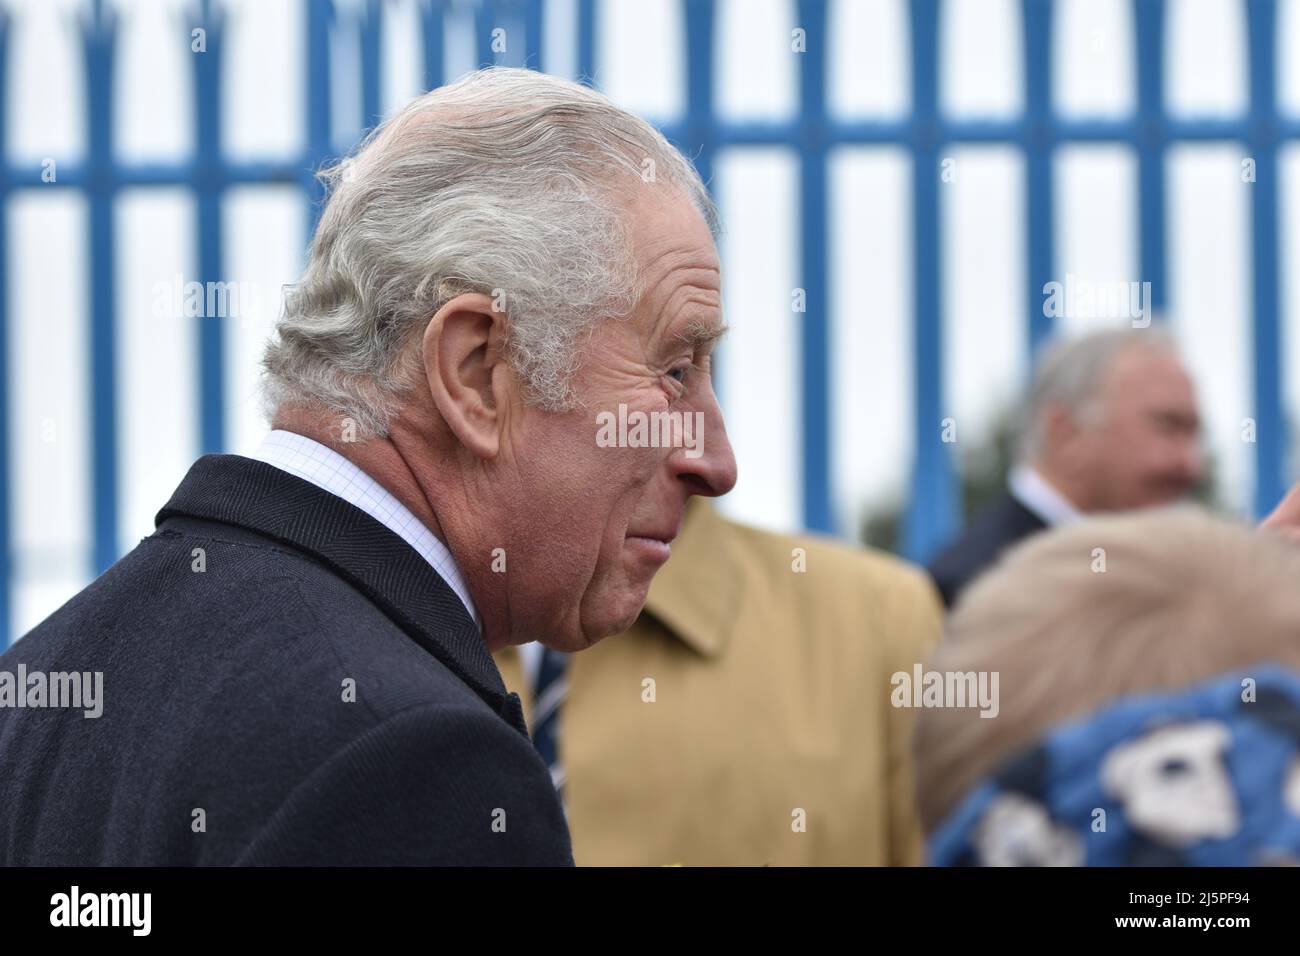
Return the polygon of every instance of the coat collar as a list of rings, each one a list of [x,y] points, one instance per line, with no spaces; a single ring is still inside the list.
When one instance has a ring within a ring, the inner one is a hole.
[[[421,647],[434,656],[513,726],[526,733],[518,695],[508,693],[480,634],[458,596],[419,553],[388,528],[358,508],[316,486],[266,463],[234,455],[207,455],[198,459],[154,521],[159,527],[171,516],[184,516],[217,521],[245,528],[311,556],[364,593],[375,605]]]
[[[730,642],[746,590],[746,566],[732,525],[720,516],[708,500],[696,497],[691,499],[681,535],[673,544],[673,555],[653,580],[644,611],[657,619],[684,643],[705,657],[716,658],[722,656]]]

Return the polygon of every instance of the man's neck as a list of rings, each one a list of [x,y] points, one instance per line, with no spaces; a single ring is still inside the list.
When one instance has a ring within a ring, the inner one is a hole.
[[[363,441],[343,441],[342,430],[337,423],[294,406],[282,406],[275,414],[271,427],[292,432],[321,443],[346,458],[393,495],[433,533],[444,545],[448,544],[436,512],[419,480],[396,443],[387,438],[373,438]]]
[[[412,458],[437,462],[445,452],[432,446],[443,426],[440,420],[411,418],[417,414],[408,406],[391,421],[388,436],[360,441],[343,441],[340,422],[294,406],[282,406],[273,417],[272,427],[293,432],[323,444],[350,461],[388,491],[418,519],[446,547],[455,562],[481,618],[483,636],[490,652],[509,643],[504,575],[484,572],[485,562],[474,560],[473,556],[490,553],[488,530],[476,524],[475,514],[483,509],[473,507],[470,490],[456,481],[456,469],[450,468],[438,472],[412,467]]]

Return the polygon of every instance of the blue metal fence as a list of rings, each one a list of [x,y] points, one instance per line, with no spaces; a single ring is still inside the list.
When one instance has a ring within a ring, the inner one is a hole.
[[[833,532],[829,292],[827,249],[827,161],[836,147],[891,144],[905,147],[913,158],[915,459],[903,550],[916,559],[927,556],[959,523],[959,497],[954,465],[939,426],[946,413],[942,369],[939,166],[944,150],[956,144],[1008,144],[1024,152],[1026,173],[1027,350],[1051,333],[1051,320],[1036,307],[1054,272],[1053,157],[1060,144],[1108,142],[1132,147],[1138,158],[1141,279],[1151,282],[1153,308],[1166,304],[1165,150],[1174,142],[1239,141],[1257,164],[1252,199],[1253,382],[1257,425],[1255,507],[1263,511],[1281,497],[1286,446],[1279,361],[1277,151],[1282,141],[1300,138],[1300,121],[1278,115],[1275,94],[1276,0],[1243,0],[1249,28],[1250,110],[1236,119],[1183,120],[1165,112],[1163,91],[1166,0],[1132,0],[1138,92],[1135,115],[1115,120],[1067,120],[1054,113],[1051,94],[1052,0],[1021,0],[1025,107],[1020,117],[989,122],[946,117],[939,105],[939,26],[942,0],[913,0],[909,5],[912,72],[910,116],[886,120],[843,120],[827,114],[826,100],[828,0],[797,0],[797,23],[806,33],[807,49],[799,59],[799,112],[787,122],[724,122],[714,114],[714,0],[684,0],[687,109],[663,131],[691,157],[711,185],[715,155],[726,146],[784,146],[799,155],[800,280],[808,300],[800,328],[802,505],[806,526]],[[102,571],[118,557],[118,432],[116,412],[114,204],[118,192],[130,186],[182,186],[195,192],[199,282],[223,281],[221,202],[228,188],[244,184],[297,184],[309,200],[309,225],[318,215],[320,194],[314,171],[332,155],[330,32],[336,13],[332,0],[306,0],[306,144],[302,157],[286,161],[232,162],[220,148],[223,17],[219,5],[203,0],[195,8],[194,25],[206,30],[206,54],[193,57],[195,155],[185,162],[130,165],[117,161],[112,142],[117,18],[101,0],[91,0],[82,21],[88,151],[82,164],[61,164],[57,183],[42,183],[40,169],[11,163],[5,145],[10,20],[0,7],[0,307],[0,368],[8,369],[7,248],[8,197],[16,190],[40,187],[78,190],[88,198],[90,279],[89,358],[94,571]],[[543,0],[481,0],[474,14],[478,62],[542,67]],[[222,320],[210,316],[199,320],[198,374],[201,452],[226,447]],[[0,647],[8,641],[13,557],[11,528],[10,379],[6,374],[0,402]],[[361,103],[367,127],[380,118],[382,0],[365,0],[360,18]],[[447,0],[423,0],[420,10],[424,82],[430,88],[445,81],[443,45]],[[596,75],[596,0],[578,0],[577,66],[584,79]],[[504,25],[525,38],[522,51],[494,55],[491,30]]]

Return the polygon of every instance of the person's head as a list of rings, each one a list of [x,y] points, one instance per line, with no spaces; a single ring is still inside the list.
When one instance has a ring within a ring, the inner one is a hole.
[[[1187,506],[1089,520],[1035,535],[1016,547],[965,592],[948,622],[945,639],[926,666],[939,672],[998,672],[997,716],[986,720],[977,710],[933,709],[918,712],[914,739],[919,807],[925,829],[932,832],[976,785],[1055,726],[1084,717],[1124,697],[1182,689],[1231,670],[1269,662],[1300,671],[1300,549],[1283,537],[1254,531]]]
[[[1202,463],[1198,441],[1199,418],[1193,384],[1168,333],[1156,328],[1107,330],[1052,343],[1039,360],[1026,407],[1021,457],[1041,470],[1083,512],[1126,510],[1170,503],[1184,496],[1201,477]]]
[[[695,170],[655,129],[588,88],[533,71],[487,69],[419,97],[376,130],[358,152],[327,173],[332,187],[301,283],[293,289],[264,363],[268,406],[278,415],[303,408],[359,443],[389,442],[415,478],[475,598],[490,648],[535,640],[576,650],[630,626],[679,526],[688,495],[723,495],[735,482],[735,464],[708,373],[710,351],[723,330],[714,208]],[[632,427],[639,413],[673,413],[686,419],[694,445],[665,447],[626,426],[614,448],[602,440],[602,413],[619,414],[621,405]]]

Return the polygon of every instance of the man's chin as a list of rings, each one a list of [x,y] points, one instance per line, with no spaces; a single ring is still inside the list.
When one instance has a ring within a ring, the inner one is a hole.
[[[570,653],[581,651],[609,637],[624,633],[636,623],[648,596],[653,575],[641,569],[627,568],[617,586],[612,583],[619,575],[607,575],[605,587],[588,588],[579,606],[554,625],[547,628],[535,629],[532,633],[544,632],[534,638],[552,649]]]
[[[649,590],[649,581],[642,585],[629,585],[620,594],[612,597],[599,613],[584,621],[583,631],[588,639],[588,646],[606,638],[622,634],[630,629],[636,622],[644,606]]]

